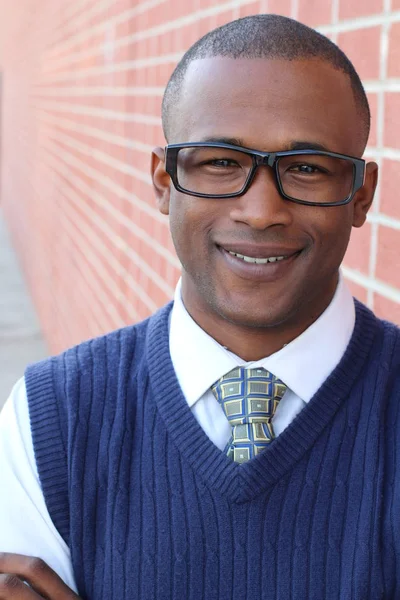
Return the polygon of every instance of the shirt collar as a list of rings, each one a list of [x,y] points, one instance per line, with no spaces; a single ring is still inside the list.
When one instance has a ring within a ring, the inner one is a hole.
[[[316,321],[299,336],[276,353],[257,361],[247,362],[230,352],[199,327],[186,310],[181,297],[181,280],[177,285],[170,320],[170,352],[173,365],[180,385],[189,407],[192,407],[211,386],[217,380],[236,366],[255,367],[261,366],[270,371],[285,383],[303,401],[308,402],[337,365],[342,357],[350,340],[355,325],[355,309],[351,294],[341,276],[334,296],[328,307]]]

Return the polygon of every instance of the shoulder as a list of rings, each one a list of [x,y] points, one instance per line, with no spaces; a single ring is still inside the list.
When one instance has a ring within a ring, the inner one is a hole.
[[[387,320],[379,318],[366,306],[355,298],[356,322],[355,333],[358,329],[359,336],[362,340],[362,337],[372,336],[374,344],[372,349],[378,352],[383,352],[391,354],[398,349],[398,345],[400,341],[400,327],[396,324]]]
[[[53,377],[70,377],[74,374],[86,375],[92,372],[94,368],[98,369],[107,365],[108,368],[134,358],[138,364],[143,357],[149,328],[154,328],[158,322],[167,320],[173,303],[169,303],[148,318],[138,323],[124,327],[82,342],[67,349],[61,353],[30,365],[26,369],[25,376],[28,389],[32,377],[45,376],[51,372]]]
[[[400,415],[397,411],[400,397],[400,327],[394,323],[376,316],[366,307],[356,300],[356,314],[362,324],[360,340],[367,339],[369,331],[373,331],[372,342],[368,360],[365,365],[363,376],[364,383],[368,384],[368,387],[374,390],[373,397],[380,397],[386,406],[387,414],[392,414],[392,421],[400,422]],[[391,412],[396,411],[396,419]]]
[[[355,300],[356,317],[354,329],[345,357],[345,362],[350,374],[354,372],[358,364],[359,370],[359,375],[364,383],[370,388],[386,390],[382,397],[388,397],[388,389],[395,387],[400,390],[400,328],[395,324],[377,317],[372,311],[359,301]]]
[[[378,326],[378,331],[379,331],[377,343],[374,347],[378,357],[382,368],[390,370],[394,369],[399,370],[400,362],[400,329],[398,325],[387,320],[377,318]]]
[[[28,366],[25,372],[25,381],[32,425],[43,422],[44,417],[50,418],[61,427],[66,437],[69,423],[82,415],[107,406],[107,410],[114,411],[123,397],[136,397],[136,387],[139,382],[147,379],[149,336],[158,340],[159,345],[169,330],[167,325],[171,308],[171,303],[162,308],[149,318],[137,324],[125,327],[83,342],[57,355]],[[164,339],[164,343],[168,343],[168,339]]]

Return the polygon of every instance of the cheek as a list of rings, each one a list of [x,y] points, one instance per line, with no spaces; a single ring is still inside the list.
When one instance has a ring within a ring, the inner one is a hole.
[[[170,229],[172,236],[174,239],[179,237],[179,233],[184,229],[185,216],[184,207],[176,203],[171,201],[170,205],[169,214]]]
[[[316,241],[319,248],[331,263],[336,263],[340,264],[347,248],[352,227],[352,214],[348,207],[328,207],[324,209],[320,209],[318,217],[313,228],[313,236]]]
[[[201,199],[192,198],[178,193],[177,196],[171,199],[170,210],[170,229],[172,237],[178,256],[183,264],[188,260],[195,260],[196,256],[204,254],[204,249],[207,243],[210,226],[210,214],[204,207]]]

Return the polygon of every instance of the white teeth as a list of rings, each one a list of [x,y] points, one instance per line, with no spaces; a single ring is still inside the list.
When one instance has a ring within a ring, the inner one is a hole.
[[[245,262],[259,264],[265,264],[271,262],[271,263],[277,261],[283,260],[286,257],[282,256],[275,257],[261,258],[256,258],[243,255],[231,251],[227,251],[230,252],[228,253],[236,257],[244,260]]]

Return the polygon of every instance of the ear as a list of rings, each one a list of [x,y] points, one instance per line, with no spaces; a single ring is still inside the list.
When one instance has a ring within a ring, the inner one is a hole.
[[[151,158],[151,175],[158,208],[162,214],[167,215],[169,214],[170,193],[170,182],[171,182],[169,174],[165,170],[165,153],[163,148],[158,147],[153,150]]]
[[[372,203],[378,180],[378,165],[374,162],[369,162],[366,166],[365,181],[363,186],[355,195],[353,202],[353,227],[361,227],[364,223]]]

